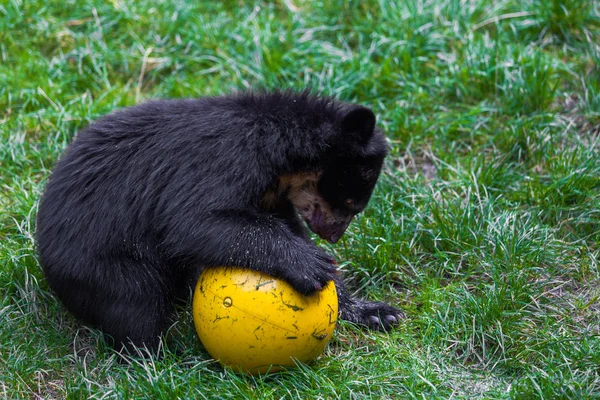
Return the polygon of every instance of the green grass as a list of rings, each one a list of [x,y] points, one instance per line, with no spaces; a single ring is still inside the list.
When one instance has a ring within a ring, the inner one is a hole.
[[[11,398],[431,398],[600,399],[600,3],[596,0],[526,0],[288,1],[259,2],[109,1],[5,0],[0,5],[0,397]],[[334,252],[358,288],[373,297],[400,305],[409,317],[390,334],[366,332],[343,322],[325,354],[313,365],[267,377],[242,377],[223,370],[208,357],[195,336],[189,310],[183,308],[171,335],[179,349],[164,349],[162,359],[122,359],[104,344],[99,332],[79,326],[50,293],[37,261],[33,236],[37,201],[54,162],[78,130],[100,115],[150,98],[196,96],[254,87],[306,88],[373,107],[393,149],[371,204],[336,247],[322,244]]]

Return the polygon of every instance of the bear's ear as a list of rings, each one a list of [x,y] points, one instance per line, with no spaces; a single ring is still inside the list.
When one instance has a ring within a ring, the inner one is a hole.
[[[356,106],[350,109],[341,117],[341,125],[344,135],[352,135],[357,139],[359,143],[363,144],[369,141],[373,135],[376,121],[374,113],[368,108],[361,106]]]

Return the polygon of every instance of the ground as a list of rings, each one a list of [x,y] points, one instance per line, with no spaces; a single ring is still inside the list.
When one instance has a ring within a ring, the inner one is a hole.
[[[243,2],[6,0],[0,3],[0,327],[0,396],[11,398],[399,398],[600,398],[600,6],[597,0],[513,0],[301,1]],[[202,348],[194,332],[189,309],[184,306],[171,334],[175,346],[164,349],[161,360],[123,359],[108,348],[97,331],[79,326],[50,293],[36,258],[34,235],[37,202],[52,166],[74,134],[97,116],[150,98],[213,95],[253,87],[302,89],[309,86],[316,92],[371,106],[390,140],[391,154],[370,206],[336,247],[324,243],[354,279],[355,287],[405,309],[407,317],[395,332],[369,333],[343,323],[323,356],[315,364],[269,377],[243,377],[221,369]]]

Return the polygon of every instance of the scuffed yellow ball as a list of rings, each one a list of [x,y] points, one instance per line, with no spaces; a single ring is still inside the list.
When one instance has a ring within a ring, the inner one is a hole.
[[[294,359],[306,363],[315,359],[320,355],[331,338],[337,321],[338,311],[338,301],[334,282],[329,282],[323,289],[310,296],[305,296],[297,292],[286,282],[252,270],[237,268],[224,267],[206,269],[199,278],[193,298],[193,316],[196,329],[202,343],[211,356],[222,364],[240,372],[253,374],[279,371],[282,367],[295,366]]]

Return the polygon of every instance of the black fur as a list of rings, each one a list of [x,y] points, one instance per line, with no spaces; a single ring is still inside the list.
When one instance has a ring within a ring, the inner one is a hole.
[[[282,176],[318,175],[313,209],[304,209],[306,220],[322,236],[332,241],[337,240],[354,214],[366,207],[388,149],[383,136],[375,128],[375,117],[369,109],[303,93],[280,92],[182,100],[154,101],[107,115],[80,132],[57,163],[40,204],[37,223],[37,240],[41,263],[50,286],[75,317],[100,328],[114,339],[117,348],[131,343],[155,348],[171,321],[174,303],[179,296],[187,295],[203,267],[231,265],[249,267],[286,280],[302,293],[310,294],[335,277],[340,295],[340,317],[375,328],[385,329],[397,321],[402,313],[382,303],[371,303],[348,296],[331,258],[308,239],[288,187],[281,186]],[[267,208],[264,196],[275,192]]]

